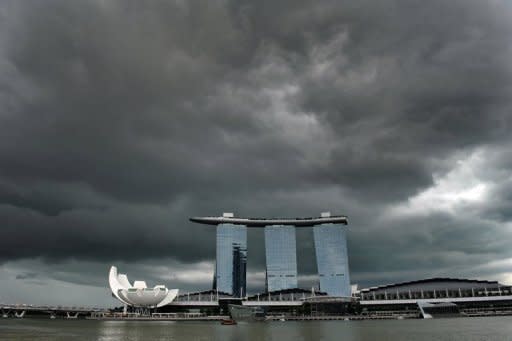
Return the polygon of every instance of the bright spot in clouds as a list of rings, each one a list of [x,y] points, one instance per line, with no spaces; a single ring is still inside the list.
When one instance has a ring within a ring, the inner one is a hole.
[[[408,198],[407,202],[401,203],[391,208],[389,212],[391,216],[416,215],[414,214],[426,215],[435,212],[442,212],[454,214],[460,209],[469,206],[483,202],[486,198],[493,184],[484,179],[479,176],[478,171],[484,167],[486,163],[485,154],[484,150],[475,150],[469,157],[457,161],[455,167],[443,176],[434,175],[434,185],[412,197]]]

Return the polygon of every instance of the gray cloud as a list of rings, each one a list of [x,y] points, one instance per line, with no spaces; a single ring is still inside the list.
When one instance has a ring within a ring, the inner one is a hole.
[[[508,153],[512,88],[510,3],[502,1],[404,2],[261,1],[160,2],[94,1],[77,3],[65,1],[7,2],[0,5],[0,259],[3,265],[33,262],[29,267],[78,267],[78,274],[48,277],[81,285],[89,281],[101,287],[101,281],[78,275],[82,270],[101,271],[113,262],[125,262],[126,266],[156,262],[163,266],[156,275],[137,267],[141,274],[171,281],[192,289],[194,284],[181,278],[165,277],[165,273],[214,262],[214,229],[189,223],[188,216],[218,214],[226,210],[249,216],[312,216],[326,209],[350,216],[349,252],[353,281],[369,284],[434,274],[507,277],[503,267],[488,264],[511,256],[504,242],[510,233],[510,172],[512,156]],[[262,231],[250,232],[250,269],[256,291],[264,264]],[[316,272],[310,231],[299,231],[300,269],[305,276]],[[479,192],[477,200],[463,188]],[[473,172],[459,170],[461,163]]]
[[[15,279],[20,280],[28,279],[32,279],[37,278],[37,273],[27,272],[25,273],[23,273],[16,275]]]

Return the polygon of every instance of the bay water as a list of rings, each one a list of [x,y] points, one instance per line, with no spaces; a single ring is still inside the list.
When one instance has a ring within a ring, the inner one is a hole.
[[[340,341],[361,340],[391,340],[395,341],[426,340],[451,340],[477,341],[512,340],[512,316],[499,317],[467,318],[454,318],[423,320],[387,320],[341,321],[266,322],[242,323],[232,326],[221,325],[217,322],[175,322],[153,321],[111,321],[34,319],[30,318],[18,319],[0,319],[0,340],[43,340],[47,341],[64,340],[130,341],[155,340],[273,340],[278,341],[295,340],[336,340]]]

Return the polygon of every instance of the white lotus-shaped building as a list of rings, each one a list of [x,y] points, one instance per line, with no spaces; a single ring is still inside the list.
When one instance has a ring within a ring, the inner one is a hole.
[[[126,274],[118,274],[117,267],[112,266],[109,273],[109,284],[112,292],[117,299],[126,304],[131,306],[148,308],[161,307],[166,305],[172,302],[178,294],[178,289],[168,289],[163,285],[157,285],[152,288],[147,288],[145,281],[135,281],[131,286]]]

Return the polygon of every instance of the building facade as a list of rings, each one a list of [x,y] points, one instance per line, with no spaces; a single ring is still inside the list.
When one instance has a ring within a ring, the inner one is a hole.
[[[265,238],[266,272],[266,291],[273,291],[297,288],[298,284],[297,277],[296,239],[295,226],[268,226],[264,228]]]
[[[233,250],[233,271],[232,269],[233,296],[238,297],[246,297],[246,273],[247,265],[246,267],[247,259],[247,249],[243,248],[239,245],[234,245]]]
[[[237,297],[244,297],[246,293],[247,235],[247,228],[264,228],[265,234],[266,278],[266,291],[270,292],[297,288],[298,284],[295,228],[313,228],[315,248],[319,275],[320,290],[330,296],[345,297],[351,297],[351,291],[347,250],[346,232],[344,225],[349,224],[346,216],[332,216],[327,212],[318,217],[300,218],[246,218],[236,217],[231,213],[225,213],[221,216],[207,217],[194,217],[189,219],[193,222],[217,226],[216,264],[213,285],[214,289]]]
[[[346,230],[343,225],[335,224],[323,224],[313,227],[315,249],[320,286],[320,290],[327,293],[330,296],[340,296],[351,297],[351,291],[347,250]]]
[[[228,293],[237,297],[241,297],[245,296],[246,290],[246,271],[247,249],[247,229],[245,226],[230,224],[219,224],[217,227],[216,263],[215,276],[214,282],[217,290],[223,292]]]

